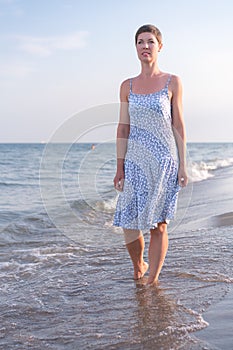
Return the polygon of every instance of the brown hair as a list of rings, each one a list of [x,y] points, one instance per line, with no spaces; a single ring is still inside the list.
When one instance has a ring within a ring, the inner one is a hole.
[[[147,24],[142,26],[137,30],[137,31],[135,35],[135,44],[137,44],[138,36],[142,33],[148,32],[154,34],[160,45],[162,42],[162,35],[159,29],[153,25],[149,24]]]

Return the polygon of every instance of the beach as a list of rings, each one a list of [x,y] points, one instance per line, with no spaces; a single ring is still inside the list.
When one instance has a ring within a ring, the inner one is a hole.
[[[231,327],[233,319],[231,312],[233,304],[232,242],[233,224],[233,143],[188,144],[190,180],[188,187],[180,192],[176,219],[169,224],[169,249],[158,286],[145,287],[147,275],[136,283],[133,279],[132,266],[125,247],[121,229],[111,226],[117,197],[112,181],[115,170],[115,144],[97,144],[92,148],[92,143],[70,145],[12,144],[1,144],[0,161],[1,172],[0,261],[0,274],[2,282],[0,289],[1,320],[0,333],[0,348],[5,350],[18,349],[127,349],[139,350],[182,349],[232,349],[233,338]],[[146,261],[150,233],[144,232],[146,248],[145,255]]]

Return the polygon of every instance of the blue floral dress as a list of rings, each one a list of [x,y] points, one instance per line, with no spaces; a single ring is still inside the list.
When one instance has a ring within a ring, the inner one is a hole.
[[[157,227],[157,223],[162,222],[167,222],[174,217],[176,209],[179,189],[177,173],[179,164],[176,144],[172,128],[171,105],[168,92],[168,87],[171,77],[170,75],[164,88],[154,93],[146,94],[137,94],[132,92],[132,78],[130,82],[129,104],[130,130],[124,164],[125,178],[123,192],[119,193],[113,224],[124,228],[145,230]]]

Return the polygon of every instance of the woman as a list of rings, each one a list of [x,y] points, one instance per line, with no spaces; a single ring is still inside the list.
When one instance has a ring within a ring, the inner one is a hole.
[[[136,31],[135,40],[137,54],[141,64],[141,73],[134,78],[125,80],[121,85],[120,92],[121,105],[119,122],[117,132],[117,169],[114,184],[115,188],[120,192],[114,218],[114,225],[123,227],[126,245],[134,267],[134,280],[143,277],[148,268],[148,264],[143,260],[144,246],[144,238],[142,234],[142,230],[150,230],[149,261],[149,276],[146,284],[151,284],[157,282],[168,248],[167,223],[174,217],[179,189],[187,185],[187,177],[185,159],[185,130],[182,112],[182,87],[179,77],[160,71],[158,64],[158,56],[162,46],[162,35],[158,28],[152,25],[144,25]]]

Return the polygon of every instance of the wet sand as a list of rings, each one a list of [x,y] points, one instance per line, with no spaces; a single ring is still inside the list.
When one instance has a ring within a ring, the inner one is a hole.
[[[216,215],[212,220],[212,223],[219,227],[222,226],[228,226],[233,225],[233,212],[228,212],[230,213],[225,213],[220,215]]]
[[[233,289],[231,285],[229,292],[224,299],[217,304],[210,307],[208,311],[203,314],[203,318],[209,323],[208,327],[194,334],[196,337],[207,342],[211,345],[216,347],[216,349],[227,350],[233,350],[233,314],[232,310],[233,300]]]
[[[207,206],[201,208],[201,214],[199,218],[191,222],[187,223],[187,226],[191,226],[194,231],[204,227],[209,229],[211,231],[212,229],[217,231],[219,235],[228,233],[229,238],[233,236],[233,221],[232,200],[233,196],[232,177],[232,169],[226,169],[225,174],[218,178],[210,179],[210,181],[199,183],[194,186],[193,198],[196,199],[195,196],[197,193],[197,200],[201,192],[203,198],[210,198]],[[200,331],[195,332],[194,336],[199,339],[205,342],[208,349],[211,347],[211,349],[232,350],[233,346],[233,291],[232,280],[233,272],[232,266],[227,265],[229,272],[228,292],[220,301],[211,305],[202,315],[204,320],[208,322],[209,326]],[[225,257],[225,250],[233,252],[233,245],[232,240],[229,239],[228,244],[223,249],[223,245],[219,252],[222,256],[221,260],[223,261]],[[195,191],[197,187],[199,191]]]

